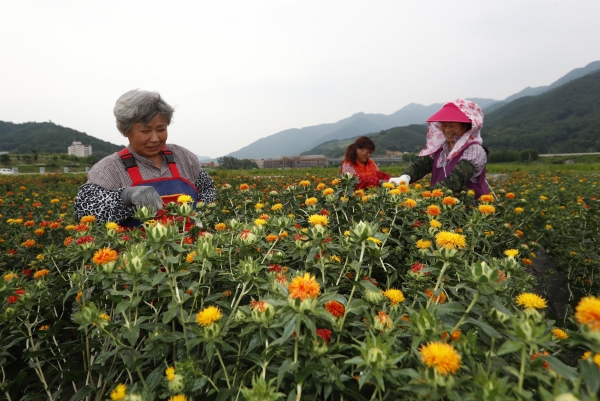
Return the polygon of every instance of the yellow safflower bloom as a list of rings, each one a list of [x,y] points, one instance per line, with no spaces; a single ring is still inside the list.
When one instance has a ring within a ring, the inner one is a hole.
[[[260,226],[266,224],[266,220],[262,219],[258,218],[260,219],[255,219],[254,222],[255,225]]]
[[[319,215],[316,214],[314,215],[309,216],[308,220],[310,224],[314,226],[318,225],[327,226],[328,224],[328,220],[327,216]]]
[[[199,326],[207,326],[215,322],[219,321],[222,317],[222,313],[219,307],[213,306],[208,306],[201,311],[197,313],[196,317],[196,321]]]
[[[271,209],[274,211],[275,211],[279,210],[283,208],[283,205],[280,203],[276,203],[278,204],[274,204]]]
[[[323,195],[325,195],[326,196],[334,193],[334,189],[332,188],[327,188],[323,190]]]
[[[178,394],[174,396],[169,398],[168,401],[187,401],[187,397],[185,395],[181,394]]]
[[[516,249],[509,249],[504,251],[504,255],[511,259],[518,255],[519,253],[520,252]]]
[[[547,307],[547,303],[545,299],[538,295],[533,293],[522,293],[516,297],[516,304],[524,307],[527,309],[542,309]]]
[[[443,225],[437,220],[431,220],[429,223],[430,227],[437,228],[439,228]]]
[[[554,336],[560,339],[566,339],[569,337],[566,332],[561,329],[557,328],[555,328],[551,330],[551,331]]]
[[[172,381],[174,379],[175,375],[175,371],[174,367],[169,367],[165,370],[165,374],[168,381]]]
[[[179,196],[178,195],[177,202],[180,203],[188,203],[193,201],[193,199],[190,195],[184,194]]]
[[[462,248],[466,247],[466,237],[460,234],[446,231],[438,232],[435,237],[436,243],[438,247],[442,247],[447,249],[451,249]]]
[[[416,243],[416,247],[419,249],[424,249],[428,248],[432,246],[432,242],[428,240],[419,239]]]
[[[434,368],[437,372],[443,376],[456,373],[460,369],[461,363],[461,357],[452,345],[440,342],[431,342],[426,345],[421,347],[419,351],[421,355],[421,359],[428,368]]]
[[[375,242],[374,243],[378,245],[381,244],[382,241],[373,237],[369,237],[368,236],[367,241]]]
[[[393,288],[391,288],[383,292],[383,294],[390,302],[392,306],[393,306],[397,305],[405,300],[405,298],[401,290]]]
[[[118,384],[115,388],[110,394],[110,396],[111,400],[116,401],[122,400],[125,398],[126,394],[127,386],[124,384]]]

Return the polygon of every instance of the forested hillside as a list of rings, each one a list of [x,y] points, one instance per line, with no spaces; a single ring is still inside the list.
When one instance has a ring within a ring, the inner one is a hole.
[[[415,152],[419,150],[424,146],[427,129],[425,125],[420,125],[414,124],[403,127],[397,127],[381,131],[375,134],[368,134],[376,144],[376,150],[373,156],[383,155],[388,150],[392,151]],[[318,146],[306,152],[302,153],[303,155],[316,154],[321,154],[331,158],[343,156],[346,147],[356,139],[354,138],[347,140],[339,140],[329,141]]]
[[[84,144],[92,146],[93,154],[100,158],[119,150],[123,147],[101,140],[78,131],[48,122],[39,123],[33,122],[18,124],[0,121],[0,151],[7,151],[11,153],[29,153],[34,149],[39,153],[67,153],[67,148],[74,141],[78,141]]]
[[[546,93],[537,96],[520,98],[486,115],[482,136],[485,143],[492,151],[506,149],[521,150],[530,148],[537,149],[539,153],[561,153],[600,152],[600,72],[596,72],[572,81]]]

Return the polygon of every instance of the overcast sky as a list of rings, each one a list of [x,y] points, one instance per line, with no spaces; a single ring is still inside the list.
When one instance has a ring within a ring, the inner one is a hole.
[[[176,110],[167,141],[185,146],[199,155],[222,156],[278,131],[337,121],[358,112],[390,114],[412,102],[427,105],[461,97],[480,97],[501,100],[527,87],[547,85],[574,69],[600,59],[600,0],[479,0],[283,1],[225,1],[71,1],[0,1],[0,120],[15,122],[50,121],[117,144],[126,144],[126,139],[116,131],[112,109],[118,96],[133,88],[158,91]]]

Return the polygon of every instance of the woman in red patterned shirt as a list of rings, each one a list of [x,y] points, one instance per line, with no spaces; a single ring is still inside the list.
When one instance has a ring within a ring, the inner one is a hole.
[[[375,143],[369,138],[365,136],[361,136],[352,144],[348,146],[345,152],[345,158],[340,170],[340,174],[350,173],[354,175],[359,179],[357,189],[379,186],[390,179],[390,175],[380,171],[374,161],[370,159],[371,154],[375,151]]]

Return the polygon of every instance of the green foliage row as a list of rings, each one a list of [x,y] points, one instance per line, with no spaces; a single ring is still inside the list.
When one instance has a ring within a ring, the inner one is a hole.
[[[94,155],[100,158],[104,157],[114,152],[121,150],[122,146],[116,145],[99,139],[78,131],[49,122],[37,123],[39,122],[31,122],[19,124],[8,122],[0,121],[0,151],[8,151],[11,153],[20,153],[24,154],[32,152],[32,145],[37,153],[66,153],[68,147],[74,141],[78,141],[84,144],[91,145]]]

